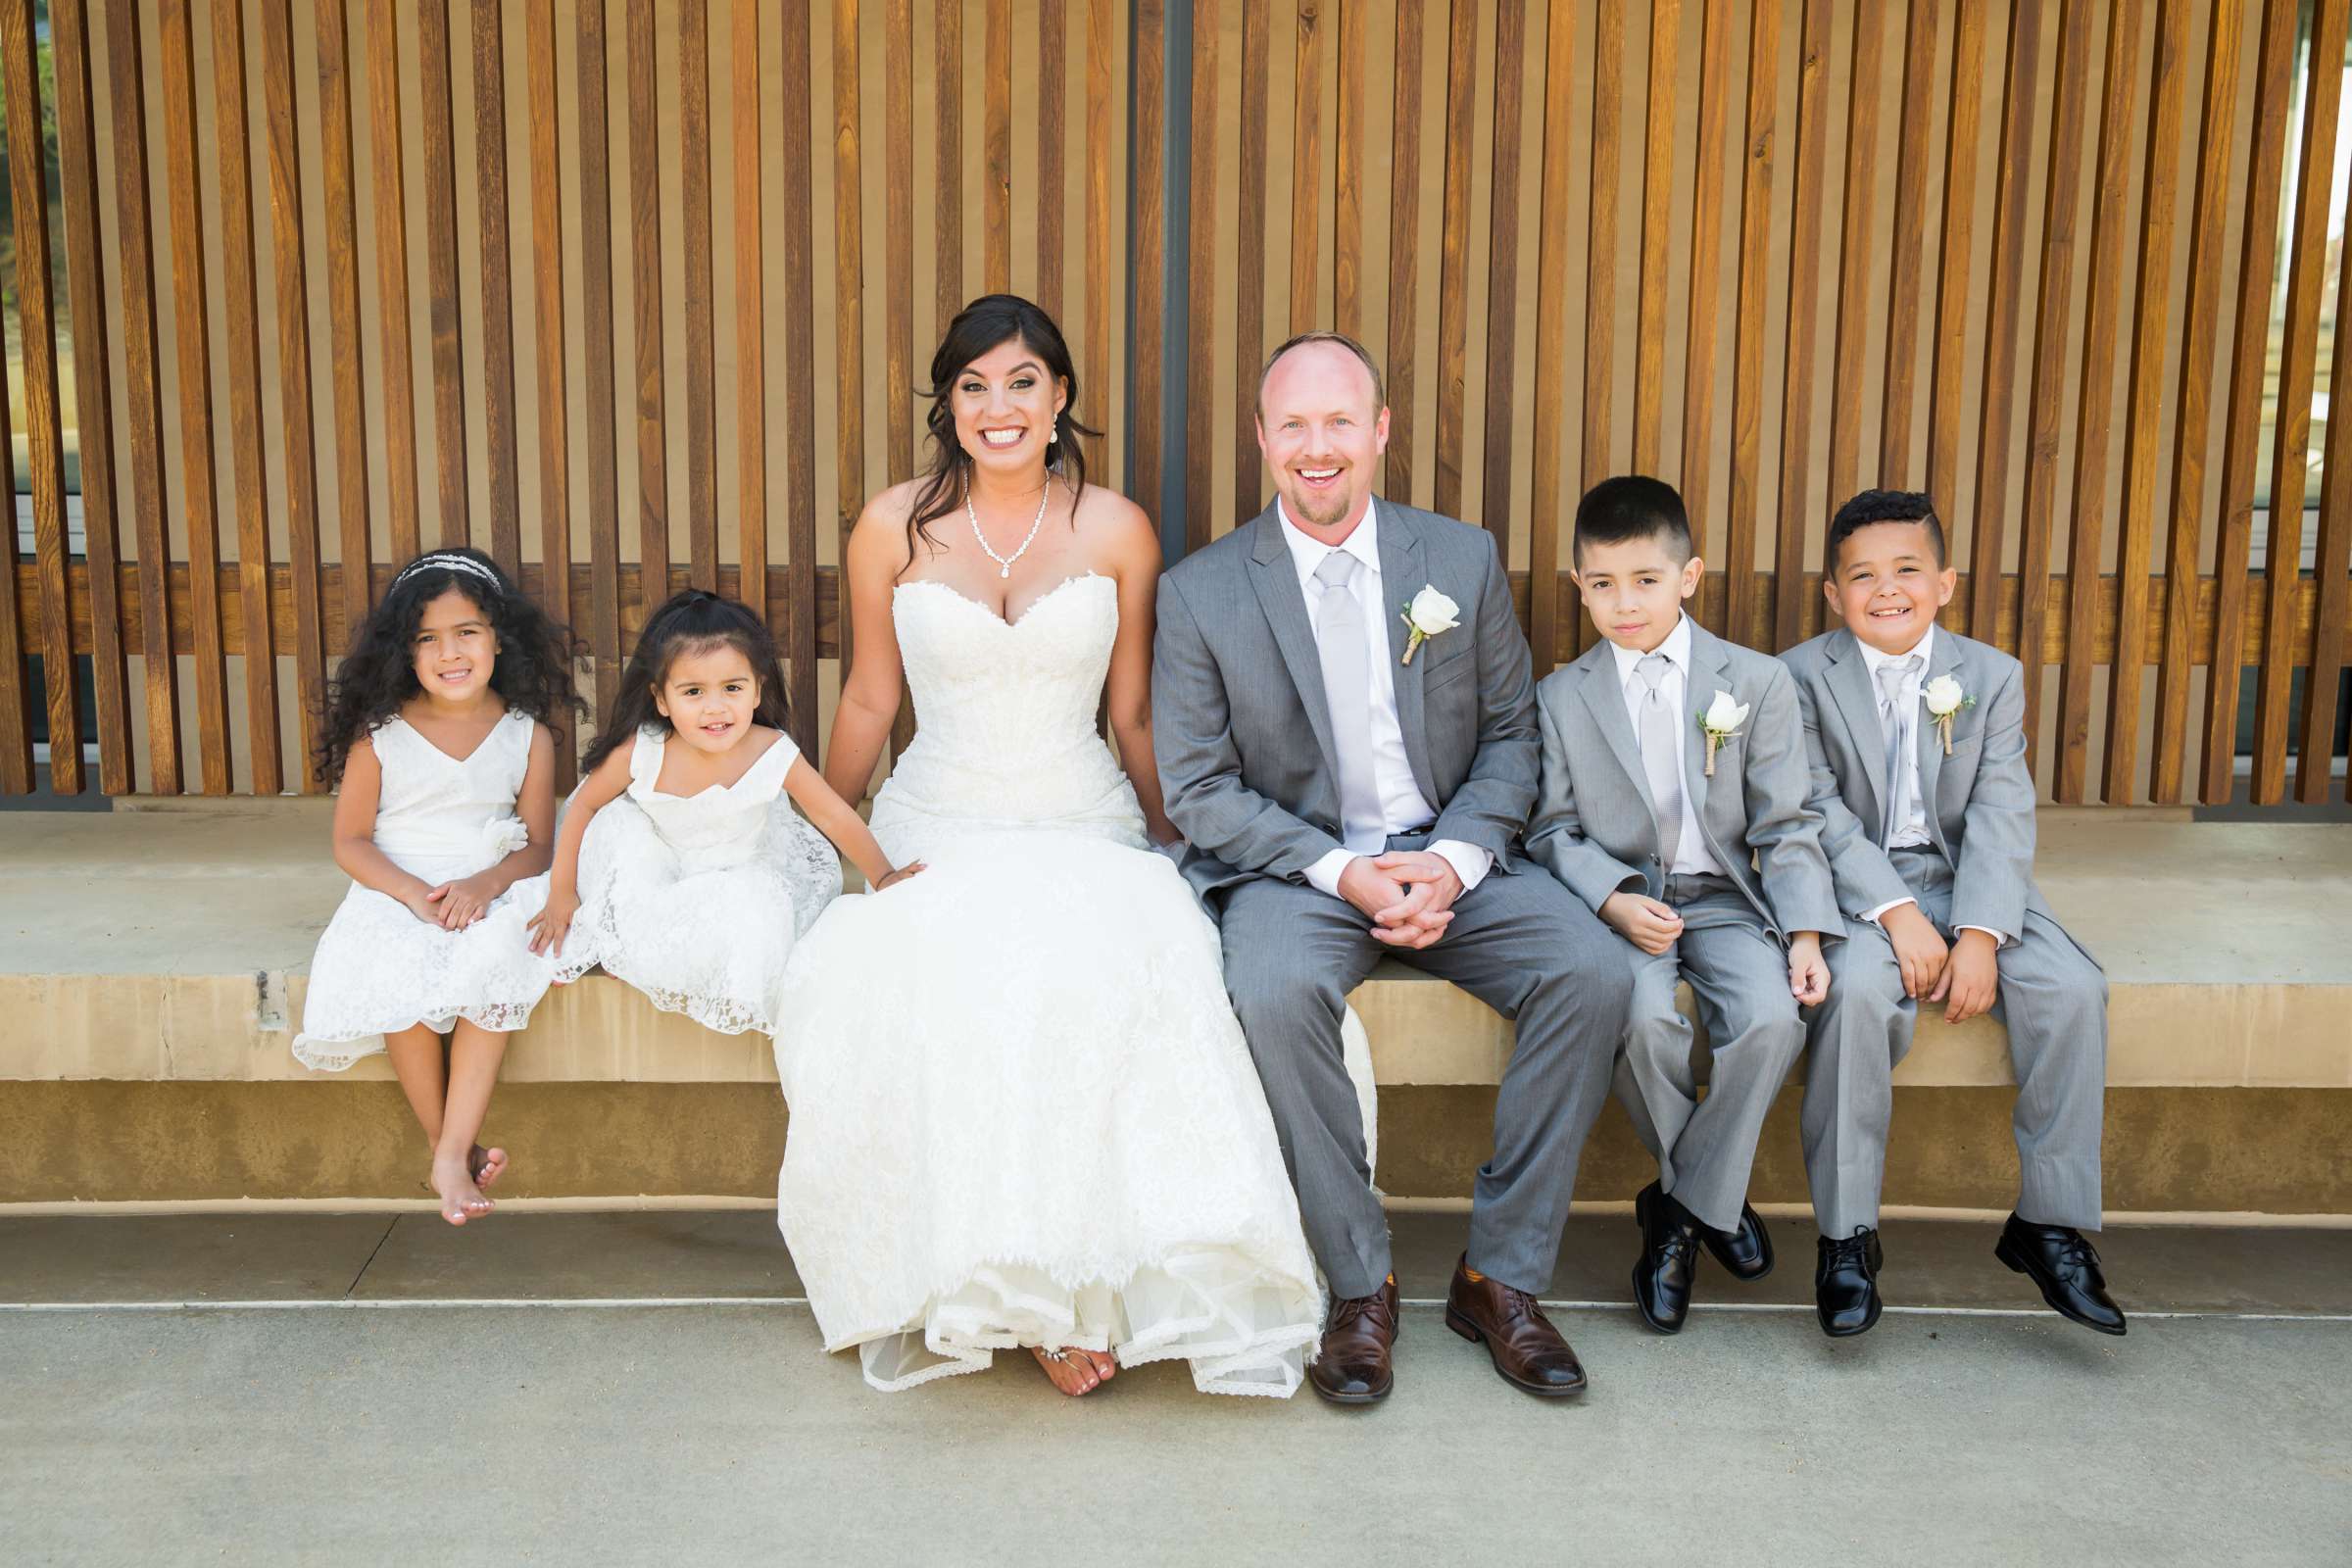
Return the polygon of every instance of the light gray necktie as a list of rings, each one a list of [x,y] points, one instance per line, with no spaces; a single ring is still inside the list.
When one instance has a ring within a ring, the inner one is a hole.
[[[1893,837],[1907,826],[1909,818],[1911,706],[1903,701],[1906,684],[1924,662],[1917,654],[1880,664],[1874,672],[1880,695],[1880,714],[1885,745],[1885,767],[1887,789],[1881,847],[1890,846]]]
[[[1675,706],[1668,701],[1661,685],[1673,666],[1667,656],[1653,652],[1641,658],[1636,670],[1646,689],[1641,704],[1639,730],[1641,748],[1656,815],[1662,875],[1671,874],[1677,858],[1682,821],[1684,794],[1681,776]]]
[[[1350,587],[1361,564],[1347,551],[1332,550],[1314,572],[1323,587],[1318,608],[1316,634],[1338,768],[1343,839],[1359,830],[1378,831],[1382,823],[1381,804],[1374,778],[1371,710],[1372,681],[1363,612]]]

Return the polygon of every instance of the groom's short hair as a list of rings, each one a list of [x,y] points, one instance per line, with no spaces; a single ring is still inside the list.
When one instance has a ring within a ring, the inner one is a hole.
[[[1580,565],[1583,552],[1587,546],[1622,543],[1654,537],[1677,561],[1688,561],[1694,552],[1685,504],[1672,484],[1646,475],[1623,475],[1604,479],[1588,491],[1578,505],[1572,541],[1572,557]]]
[[[1257,412],[1262,417],[1264,386],[1276,364],[1286,355],[1296,349],[1318,343],[1335,344],[1350,353],[1362,364],[1372,380],[1375,410],[1385,407],[1385,387],[1381,370],[1367,349],[1352,337],[1333,330],[1313,330],[1295,335],[1273,350],[1262,366],[1257,400]]]

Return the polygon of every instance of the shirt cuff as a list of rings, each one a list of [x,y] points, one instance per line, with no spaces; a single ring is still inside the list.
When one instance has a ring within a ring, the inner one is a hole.
[[[1892,909],[1907,905],[1917,905],[1917,898],[1905,897],[1893,901],[1889,901],[1864,912],[1861,918],[1871,924],[1882,924],[1882,917]]]
[[[1955,931],[1977,930],[1992,937],[1997,951],[2015,944],[2015,939],[1992,928],[1980,925],[1963,925],[1956,926]]]
[[[1348,864],[1358,857],[1343,847],[1331,852],[1306,868],[1304,875],[1309,885],[1325,895],[1338,898],[1340,878]]]
[[[1493,853],[1484,847],[1453,839],[1432,841],[1427,847],[1428,851],[1447,860],[1457,873],[1464,895],[1476,888],[1492,868],[1494,858]]]

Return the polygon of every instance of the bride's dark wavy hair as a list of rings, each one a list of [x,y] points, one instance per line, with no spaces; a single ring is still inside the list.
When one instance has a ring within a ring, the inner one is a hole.
[[[498,642],[490,684],[509,708],[562,732],[567,727],[571,711],[579,708],[571,671],[576,643],[567,630],[536,605],[489,555],[465,547],[428,551],[403,567],[382,600],[359,626],[325,697],[314,766],[319,782],[331,787],[339,781],[354,743],[393,717],[404,703],[423,692],[415,674],[414,645],[425,606],[454,588],[487,616]]]
[[[963,507],[969,492],[973,461],[957,439],[952,400],[953,382],[977,360],[1006,342],[1015,340],[1038,356],[1048,373],[1060,382],[1066,395],[1046,453],[1049,474],[1065,480],[1074,495],[1084,495],[1087,463],[1077,437],[1101,434],[1075,418],[1079,390],[1074,364],[1062,333],[1050,315],[1029,300],[1010,294],[988,294],[972,300],[953,318],[930,366],[930,385],[919,394],[929,400],[926,423],[932,455],[909,515],[907,538],[910,564],[918,539],[935,553],[942,548],[928,525]]]
[[[701,589],[687,589],[669,599],[649,617],[621,676],[611,716],[586,753],[582,769],[591,770],[647,727],[672,729],[655,702],[676,658],[729,645],[744,656],[760,685],[755,721],[782,731],[790,730],[788,702],[777,646],[765,622],[746,605]]]

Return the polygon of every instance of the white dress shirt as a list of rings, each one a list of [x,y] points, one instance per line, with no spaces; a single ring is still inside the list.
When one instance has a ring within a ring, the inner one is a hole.
[[[1878,673],[1883,668],[1916,656],[1920,664],[1905,675],[1897,698],[1910,725],[1910,744],[1902,749],[1900,777],[1887,779],[1887,788],[1905,803],[1904,822],[1887,838],[1885,849],[1925,848],[1934,843],[1929,827],[1919,758],[1920,726],[1926,722],[1922,696],[1932,662],[1936,628],[1932,622],[1918,643],[1904,654],[1886,654],[1857,640],[1870,678],[1874,702],[1879,694]],[[1881,924],[1884,913],[1917,900],[1908,897],[1888,902],[1866,912],[1864,919]],[[1980,929],[1993,938],[1997,949],[2011,939],[1989,928],[1963,926],[1957,929]]]
[[[1652,652],[1667,658],[1670,668],[1657,689],[1674,717],[1676,778],[1685,782],[1681,795],[1681,821],[1674,863],[1663,868],[1668,875],[1724,874],[1720,863],[1709,851],[1698,817],[1699,804],[1689,787],[1686,750],[1693,730],[1688,679],[1692,638],[1689,618],[1679,613],[1676,625]],[[1647,700],[1648,687],[1638,668],[1645,655],[1611,642],[1624,697],[1637,740],[1642,732],[1642,710]]]
[[[1298,572],[1311,631],[1319,625],[1319,606],[1326,588],[1315,572],[1334,551],[1348,553],[1360,564],[1354,582],[1368,645],[1369,667],[1374,673],[1370,707],[1370,726],[1375,788],[1382,806],[1380,822],[1343,822],[1342,846],[1306,868],[1308,884],[1337,898],[1340,877],[1353,858],[1383,854],[1389,837],[1429,826],[1437,815],[1436,808],[1422,795],[1412,773],[1399,720],[1396,691],[1396,659],[1389,643],[1387,594],[1383,585],[1378,547],[1379,504],[1371,501],[1362,521],[1336,548],[1312,538],[1295,525],[1278,498],[1277,516]],[[1427,850],[1450,862],[1466,893],[1476,887],[1493,866],[1490,851],[1461,840],[1431,841]]]

